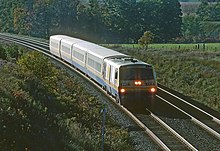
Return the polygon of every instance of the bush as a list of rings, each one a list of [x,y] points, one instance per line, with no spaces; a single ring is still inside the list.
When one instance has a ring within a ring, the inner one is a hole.
[[[2,83],[0,87],[0,115],[5,115],[0,117],[0,130],[2,133],[0,136],[0,148],[7,150],[52,150],[57,151],[64,150],[99,150],[101,147],[101,128],[102,124],[100,112],[101,106],[100,102],[93,96],[86,91],[82,86],[78,79],[69,75],[51,64],[48,58],[36,52],[30,52],[18,59],[17,64],[9,64],[0,69],[0,83]],[[121,149],[132,150],[126,130],[120,130],[120,133],[116,133],[110,140],[106,141],[105,146],[108,147],[109,141],[115,145],[110,147],[113,150]],[[112,126],[111,122],[107,122],[107,127],[111,127],[111,131],[117,131],[117,127]],[[123,140],[124,148],[118,142]]]

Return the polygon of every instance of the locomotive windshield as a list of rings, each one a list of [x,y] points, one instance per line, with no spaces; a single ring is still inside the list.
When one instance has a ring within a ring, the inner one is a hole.
[[[154,78],[153,70],[151,66],[123,66],[125,67],[121,67],[120,72],[120,79],[127,80],[153,80]]]

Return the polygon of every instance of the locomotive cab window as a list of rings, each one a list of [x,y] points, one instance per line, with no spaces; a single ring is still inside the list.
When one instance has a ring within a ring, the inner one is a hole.
[[[118,79],[118,71],[116,69],[115,74],[115,79]]]
[[[153,80],[154,78],[153,70],[152,67],[144,66],[124,66],[126,67],[121,67],[120,74],[120,79],[127,80]]]

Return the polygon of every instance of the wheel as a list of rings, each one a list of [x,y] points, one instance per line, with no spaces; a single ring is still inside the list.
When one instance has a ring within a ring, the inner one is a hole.
[[[121,102],[120,98],[117,94],[116,98],[116,102],[120,105],[122,105]]]
[[[108,91],[107,86],[104,86],[104,89],[107,94],[110,95],[110,92]]]

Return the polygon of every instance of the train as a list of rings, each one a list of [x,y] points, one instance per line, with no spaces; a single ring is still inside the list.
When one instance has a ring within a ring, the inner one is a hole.
[[[94,81],[110,95],[115,98],[116,102],[123,106],[130,107],[137,105],[145,105],[153,101],[157,92],[157,87],[156,74],[154,69],[152,65],[141,61],[130,56],[113,50],[99,45],[94,43],[90,42],[77,38],[71,37],[64,35],[51,35],[49,41],[50,53],[59,58],[70,64],[79,70]]]

